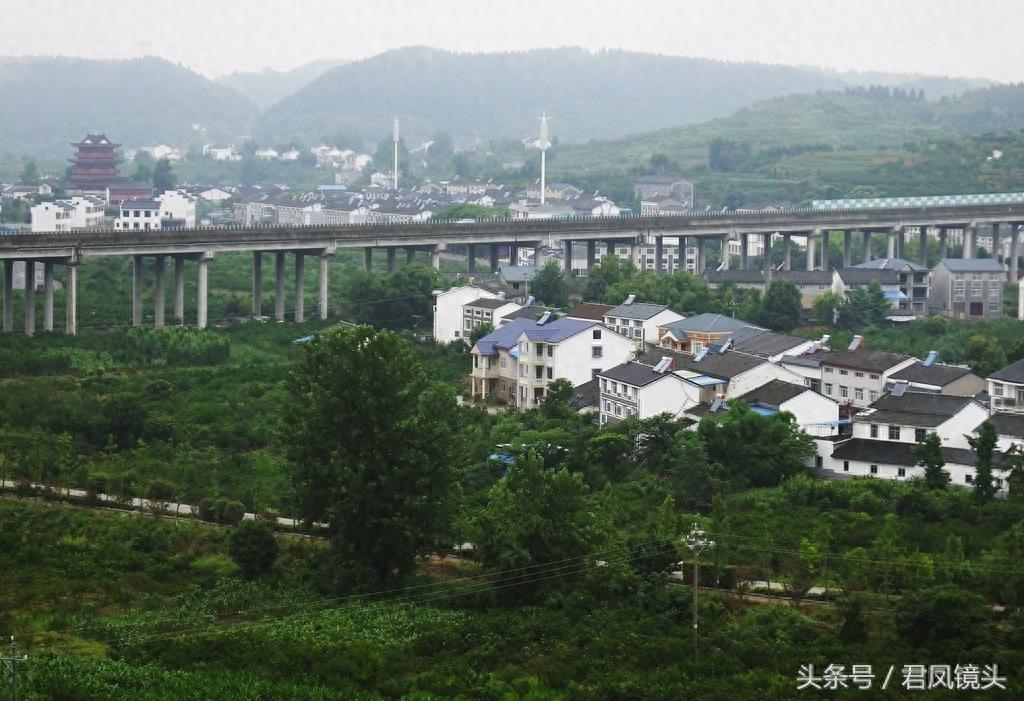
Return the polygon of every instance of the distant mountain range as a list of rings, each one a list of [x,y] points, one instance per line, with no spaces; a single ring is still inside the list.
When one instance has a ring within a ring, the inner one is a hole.
[[[811,93],[871,82],[924,88],[930,95],[958,94],[977,85],[974,81],[889,74],[847,74],[817,69],[611,51],[592,52],[571,48],[488,54],[461,54],[413,46],[354,62],[317,61],[294,70],[231,74],[215,81],[160,58],[103,61],[57,57],[0,58],[0,158],[27,154],[39,158],[64,158],[70,153],[69,144],[90,131],[101,131],[130,147],[163,142],[185,147],[220,141],[238,143],[248,134],[263,144],[312,143],[322,139],[372,143],[389,134],[392,116],[401,115],[403,133],[410,144],[443,131],[455,137],[518,138],[536,130],[536,117],[544,110],[553,115],[552,132],[563,144],[598,139],[610,139],[723,117],[764,100],[795,93]]]
[[[217,83],[224,85],[243,95],[256,105],[259,109],[263,110],[298,91],[332,68],[348,63],[343,59],[320,59],[288,71],[279,71],[267,68],[256,72],[236,72],[216,79]]]

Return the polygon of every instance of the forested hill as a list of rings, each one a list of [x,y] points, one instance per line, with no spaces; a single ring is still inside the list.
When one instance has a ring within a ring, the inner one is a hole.
[[[872,149],[959,135],[1003,134],[1024,129],[1024,84],[993,86],[971,90],[961,95],[929,101],[913,90],[879,88],[850,88],[774,98],[737,111],[733,115],[703,122],[636,134],[619,139],[561,146],[551,161],[555,173],[624,171],[639,166],[657,152],[685,169],[708,164],[708,147],[716,139],[728,140],[753,153],[784,155],[793,150]]]
[[[162,142],[184,146],[222,138],[227,139],[243,132],[256,112],[255,106],[235,91],[215,83],[188,69],[159,58],[123,60],[93,60],[57,57],[0,58],[0,158],[27,154],[37,157],[63,158],[69,155],[69,141],[79,141],[87,132],[103,131],[116,141],[132,146]],[[207,130],[205,134],[194,130],[192,124],[199,124]]]
[[[319,59],[290,70],[280,71],[267,68],[261,71],[237,72],[218,78],[216,82],[231,88],[249,99],[261,110],[267,108],[304,87],[332,68],[347,62],[342,59]]]
[[[758,101],[782,95],[842,87],[851,83],[843,74],[818,69],[614,51],[590,52],[575,48],[547,49],[513,53],[459,54],[420,46],[395,50],[335,68],[268,110],[262,117],[258,131],[262,139],[316,139],[346,128],[364,139],[375,140],[388,132],[394,114],[402,115],[403,132],[411,138],[428,138],[440,130],[456,136],[519,137],[536,131],[536,118],[544,110],[554,116],[552,131],[564,143],[608,138],[722,117]],[[963,81],[950,81],[949,90],[965,87]]]

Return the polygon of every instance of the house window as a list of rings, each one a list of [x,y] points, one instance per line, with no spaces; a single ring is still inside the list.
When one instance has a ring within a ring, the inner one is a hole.
[[[979,280],[972,280],[971,291],[972,296],[981,296],[982,290],[983,282]]]
[[[849,461],[844,459],[843,464],[843,471],[845,472],[849,472],[850,467],[849,465]]]
[[[592,346],[592,358],[603,358],[603,350],[601,346]]]
[[[827,395],[831,395],[832,393],[833,385],[830,383],[826,383],[824,384],[825,394]]]
[[[889,440],[900,440],[901,431],[901,427],[898,425],[889,425],[888,432],[888,436]]]
[[[536,356],[538,357],[542,357],[544,353],[544,345],[541,343],[537,343],[536,346]]]
[[[876,424],[870,424],[870,438],[877,438],[879,434],[879,426]]]
[[[859,378],[863,378],[865,373],[858,371],[856,372],[855,373],[855,377]]]
[[[848,370],[842,369],[839,370],[839,375],[844,376],[848,376]]]
[[[815,467],[819,469],[823,467],[823,460],[821,456],[816,456],[815,459]]]
[[[634,320],[634,326],[637,327],[642,327],[642,321],[640,320]]]
[[[604,404],[604,409],[607,413],[611,411],[611,405],[610,401],[606,400],[605,400],[603,404]]]
[[[926,440],[927,433],[926,429],[920,428],[915,428],[915,440],[918,444]]]
[[[861,388],[854,388],[854,396],[856,400],[861,401],[864,399],[864,390]]]
[[[973,479],[973,475],[971,474],[966,474],[965,477],[965,482],[969,484],[972,484],[974,480]]]
[[[899,467],[897,471],[897,475],[900,477],[904,477],[906,474],[906,469],[902,467]]]
[[[695,355],[699,354],[703,350],[704,346],[703,342],[698,341],[694,341],[691,346],[692,352]]]
[[[543,366],[535,366],[535,379],[543,379]]]
[[[878,475],[878,466],[874,464],[872,464],[869,469],[871,475]]]
[[[601,382],[601,387],[603,391],[607,392],[608,390],[608,381],[602,377]]]
[[[549,357],[553,357],[553,346],[548,344],[547,349],[547,356]]]
[[[622,406],[620,403],[616,403],[614,408],[614,412],[616,416],[621,416],[622,412]]]
[[[1000,397],[1004,396],[1004,386],[1000,383],[993,383],[993,395]]]
[[[843,398],[848,398],[849,394],[849,388],[846,386],[841,386],[839,387],[840,397]]]
[[[553,379],[553,369],[550,367],[548,367],[546,372],[547,376],[547,379]]]
[[[878,391],[873,390],[869,392],[869,401],[873,403],[873,402],[877,401],[879,395]]]
[[[827,373],[832,373],[834,372],[833,368],[829,367],[825,367],[824,370]]]
[[[874,380],[878,380],[879,379],[879,375],[877,374],[871,374],[870,377],[870,379]]]
[[[592,334],[592,338],[595,340],[600,340],[601,338],[601,330],[599,329],[595,329]]]

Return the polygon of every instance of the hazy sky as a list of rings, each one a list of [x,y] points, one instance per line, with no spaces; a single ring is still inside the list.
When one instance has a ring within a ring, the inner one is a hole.
[[[400,46],[426,45],[459,51],[490,51],[573,45],[594,49],[615,48],[732,60],[748,60],[854,69],[982,77],[1004,81],[1024,81],[1024,0],[388,0],[171,0],[88,0],[35,0],[11,3],[2,14],[6,26],[0,55],[64,54],[96,58],[120,58],[151,54],[163,56],[211,76],[265,67],[290,68],[320,57],[361,58]]]

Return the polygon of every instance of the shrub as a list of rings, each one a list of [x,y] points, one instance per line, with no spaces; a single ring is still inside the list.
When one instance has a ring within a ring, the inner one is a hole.
[[[245,512],[245,507],[240,501],[225,501],[220,511],[220,521],[225,524],[233,525],[242,522]]]
[[[262,521],[252,520],[244,520],[234,529],[229,538],[228,551],[246,579],[254,579],[267,573],[271,570],[278,555],[278,546],[271,527]]]

